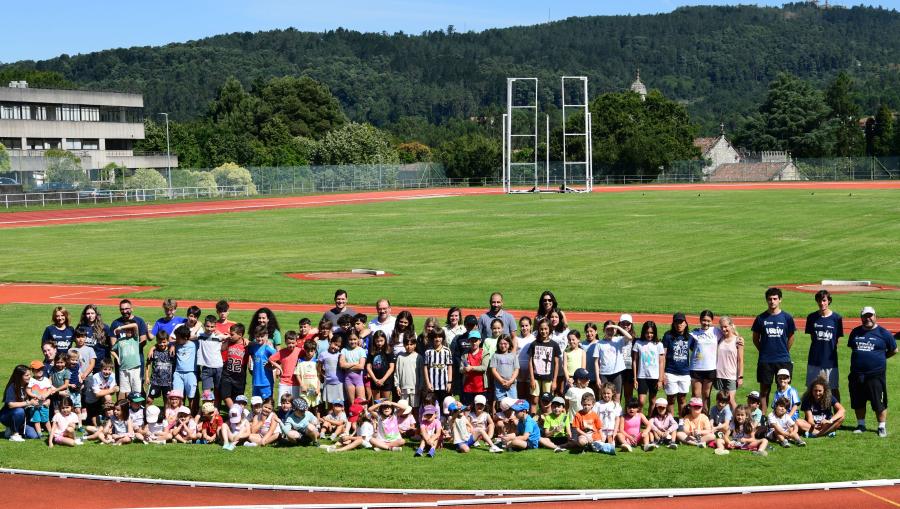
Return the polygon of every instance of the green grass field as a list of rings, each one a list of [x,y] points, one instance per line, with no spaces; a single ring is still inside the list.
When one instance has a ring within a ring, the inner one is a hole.
[[[395,313],[407,305],[483,307],[491,290],[503,290],[507,307],[532,309],[543,289],[552,289],[565,310],[656,312],[715,310],[718,314],[752,315],[764,310],[763,292],[769,284],[811,282],[826,279],[867,279],[900,286],[899,206],[897,191],[807,191],[773,190],[769,191],[623,193],[549,196],[498,196],[413,200],[389,203],[3,230],[1,281],[24,281],[156,285],[162,289],[142,296],[327,303],[338,285],[349,290],[351,303],[371,304],[380,296],[390,296]],[[222,481],[422,488],[566,488],[727,486],[895,477],[900,467],[895,455],[870,452],[897,450],[900,420],[890,414],[888,439],[842,433],[836,439],[815,441],[805,449],[776,450],[766,459],[735,453],[723,458],[696,450],[640,452],[615,457],[555,455],[548,451],[494,456],[479,450],[468,456],[443,452],[432,462],[410,462],[411,450],[402,454],[357,452],[342,456],[311,449],[240,449],[229,456],[215,447],[183,446],[109,448],[92,445],[74,450],[0,441],[0,466],[139,476],[160,476],[159,463],[202,462],[204,469],[184,469],[163,477]],[[38,338],[49,317],[50,306],[0,305],[0,375],[5,380],[12,366],[39,357]],[[900,291],[836,296],[833,308],[845,315],[848,331],[862,305],[873,305],[882,316],[900,316]],[[356,267],[376,267],[398,275],[384,279],[308,282],[283,277],[284,272],[345,270]],[[799,321],[815,307],[810,294],[787,292],[784,305]],[[799,333],[794,349],[796,380],[803,380],[808,338]],[[749,386],[739,392],[741,400],[751,388],[756,356],[750,348],[746,359]],[[900,370],[890,360],[888,387],[900,387]],[[159,315],[159,309],[138,309],[138,314],[151,321]],[[284,326],[295,325],[299,314],[278,315]],[[491,475],[467,476],[473,465]],[[299,471],[294,467],[305,460],[316,467]],[[234,313],[234,319],[247,321],[249,313]],[[850,355],[843,351],[842,374]]]

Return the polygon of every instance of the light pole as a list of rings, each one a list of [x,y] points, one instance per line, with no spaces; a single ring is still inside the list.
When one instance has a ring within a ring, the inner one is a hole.
[[[170,150],[169,127],[169,118],[168,113],[163,112],[158,114],[165,116],[166,126],[167,157],[167,177],[169,192],[170,197],[172,193],[171,164],[170,163]]]

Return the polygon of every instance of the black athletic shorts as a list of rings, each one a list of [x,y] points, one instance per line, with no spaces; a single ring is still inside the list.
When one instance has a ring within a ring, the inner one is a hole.
[[[769,363],[758,362],[757,369],[757,382],[761,384],[772,385],[776,374],[781,369],[787,369],[792,375],[793,369],[793,362]]]
[[[716,378],[716,370],[715,369],[711,370],[691,370],[690,375],[691,379],[703,382],[713,382]]]
[[[658,391],[658,379],[652,379],[638,378],[638,394],[649,394],[654,398]]]
[[[233,399],[236,397],[245,393],[245,381],[240,381],[232,379],[224,374],[221,379],[219,387],[220,397],[224,399],[228,398]]]
[[[888,408],[888,396],[886,388],[886,380],[885,373],[867,376],[850,372],[849,378],[849,386],[851,406],[854,410],[865,409],[867,403],[871,403],[871,407],[874,412],[878,413]]]
[[[148,398],[155,399],[160,398],[164,400],[166,399],[168,393],[171,389],[171,387],[162,387],[154,385],[151,385],[147,394]]]

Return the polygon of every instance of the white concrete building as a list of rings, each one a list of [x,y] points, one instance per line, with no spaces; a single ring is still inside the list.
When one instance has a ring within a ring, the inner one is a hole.
[[[44,156],[48,149],[68,150],[80,159],[82,167],[96,179],[100,172],[94,171],[113,163],[120,167],[165,169],[170,163],[173,168],[178,166],[177,157],[173,154],[169,160],[165,154],[140,154],[133,151],[134,141],[144,139],[143,98],[141,94],[28,88],[26,83],[13,81],[6,87],[0,88],[0,142],[6,147],[10,157],[11,169],[19,174],[33,173],[38,181],[48,161]]]

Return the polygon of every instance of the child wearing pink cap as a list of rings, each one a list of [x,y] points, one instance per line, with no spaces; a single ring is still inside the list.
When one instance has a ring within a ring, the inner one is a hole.
[[[429,447],[428,456],[433,458],[437,448],[441,447],[442,442],[443,432],[440,421],[437,417],[437,408],[431,404],[423,408],[422,416],[422,420],[419,427],[419,431],[422,439],[420,444],[413,457],[422,457],[425,446]]]

